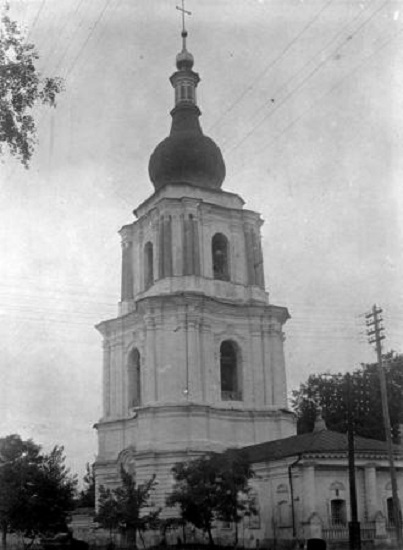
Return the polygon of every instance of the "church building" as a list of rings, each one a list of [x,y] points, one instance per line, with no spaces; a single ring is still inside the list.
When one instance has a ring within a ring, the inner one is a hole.
[[[97,484],[112,487],[120,481],[120,465],[134,473],[139,482],[156,473],[159,482],[156,503],[162,506],[173,482],[171,470],[175,463],[190,459],[208,451],[221,451],[230,447],[239,448],[293,435],[295,431],[294,415],[287,409],[283,327],[289,317],[287,309],[270,303],[265,287],[261,238],[262,220],[259,213],[246,209],[240,195],[221,189],[225,178],[225,164],[220,150],[213,140],[203,134],[199,120],[201,113],[196,101],[199,76],[193,69],[194,59],[187,49],[187,32],[182,30],[182,49],[176,58],[176,70],[169,79],[175,92],[170,135],[157,145],[149,160],[149,175],[155,191],[134,211],[136,220],[121,228],[122,250],[121,300],[118,317],[100,323],[97,327],[104,339],[103,379],[103,414],[97,425],[99,448],[95,467]]]
[[[174,465],[212,451],[220,452],[231,447],[245,450],[256,475],[252,482],[258,514],[244,521],[240,538],[245,547],[290,548],[293,543],[311,538],[325,538],[335,548],[348,541],[348,521],[351,516],[348,489],[347,442],[346,435],[328,431],[320,418],[312,434],[297,435],[294,415],[287,409],[283,327],[289,317],[288,309],[271,304],[265,286],[261,240],[262,219],[258,213],[247,209],[241,196],[222,189],[225,178],[225,164],[219,147],[201,131],[196,94],[200,78],[193,69],[194,59],[187,49],[187,33],[183,26],[182,49],[176,58],[176,70],[169,79],[175,92],[170,135],[157,145],[149,160],[149,176],[155,191],[134,210],[135,220],[121,229],[122,251],[121,300],[117,317],[100,323],[97,327],[103,337],[103,413],[96,426],[99,445],[95,468],[97,494],[101,485],[112,488],[120,484],[120,470],[122,466],[142,483],[155,474],[159,482],[152,502],[162,509],[173,485],[172,469]],[[385,443],[358,438],[356,442],[356,471],[359,512],[363,542],[382,548],[393,539],[393,516],[390,481]],[[401,494],[403,481],[403,447],[397,445],[394,450]],[[231,525],[218,525],[216,541],[232,542]]]

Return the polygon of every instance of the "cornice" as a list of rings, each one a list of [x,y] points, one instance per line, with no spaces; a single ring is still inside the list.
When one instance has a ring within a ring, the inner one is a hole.
[[[109,418],[101,419],[93,426],[98,430],[105,427],[118,428],[122,425],[138,424],[142,417],[149,416],[155,416],[156,414],[169,415],[182,415],[185,413],[195,415],[199,414],[204,417],[207,415],[224,416],[231,414],[231,418],[274,418],[281,416],[294,417],[294,413],[286,409],[270,408],[260,409],[248,408],[235,408],[203,404],[194,402],[187,402],[183,403],[157,404],[146,405],[136,408],[135,412],[132,417]]]

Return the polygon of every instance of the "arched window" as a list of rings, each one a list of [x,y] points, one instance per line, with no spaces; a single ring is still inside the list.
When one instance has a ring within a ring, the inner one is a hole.
[[[225,341],[221,343],[220,352],[220,363],[221,385],[221,396],[222,400],[242,400],[239,359],[235,343],[230,341]]]
[[[153,257],[153,246],[151,242],[147,242],[144,248],[144,283],[145,289],[149,288],[153,284],[154,280]]]
[[[261,525],[260,516],[260,505],[259,501],[258,494],[253,488],[249,493],[249,497],[252,509],[252,513],[249,517],[249,529],[260,529]]]
[[[140,359],[140,355],[137,349],[133,349],[129,354],[127,370],[127,381],[128,403],[129,408],[137,407],[141,405],[141,382]]]
[[[388,497],[386,501],[387,507],[387,521],[389,526],[391,527],[395,526],[395,512],[393,504],[393,497]],[[400,521],[402,522],[402,517],[400,517]]]
[[[330,505],[331,503],[331,523],[334,525],[346,525],[347,521],[346,508],[346,504],[345,500],[339,499],[332,499]]]
[[[224,280],[226,281],[230,280],[229,265],[229,251],[228,240],[222,233],[218,233],[213,236],[212,243],[212,253],[213,275],[214,279]]]
[[[278,523],[280,527],[287,527],[291,526],[292,522],[291,511],[290,505],[287,501],[283,500],[278,503],[277,508],[278,506]]]

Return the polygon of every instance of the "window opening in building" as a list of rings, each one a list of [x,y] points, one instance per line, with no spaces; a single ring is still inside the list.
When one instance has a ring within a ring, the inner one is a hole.
[[[140,359],[140,355],[137,349],[133,349],[129,355],[128,362],[128,405],[129,409],[135,407],[141,406],[141,382]]]
[[[249,494],[253,511],[249,517],[249,528],[252,529],[260,529],[261,525],[260,516],[260,507],[258,495],[256,491],[252,490]]]
[[[393,504],[393,499],[394,498],[390,497],[386,499],[387,509],[387,521],[389,526],[391,527],[395,526],[395,512]],[[402,522],[402,517],[400,517],[400,521]]]
[[[288,501],[282,501],[278,502],[278,516],[279,526],[282,527],[287,527],[291,526],[292,522],[290,505],[289,505]]]
[[[331,501],[331,521],[333,525],[346,525],[347,521],[346,508],[346,504],[344,500],[340,499],[335,499]]]
[[[154,280],[153,257],[153,246],[151,242],[147,242],[144,248],[144,281],[145,289],[149,288],[153,284]]]
[[[221,385],[221,399],[226,401],[231,400],[242,400],[242,394],[240,384],[238,369],[239,369],[237,353],[236,347],[234,343],[230,341],[225,341],[221,343],[220,352],[220,363]]]
[[[213,236],[212,242],[212,253],[213,273],[214,279],[224,280],[226,281],[230,280],[229,267],[228,240],[222,233],[218,233]]]

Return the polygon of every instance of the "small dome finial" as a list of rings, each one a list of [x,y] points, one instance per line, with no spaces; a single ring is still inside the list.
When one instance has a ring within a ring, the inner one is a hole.
[[[177,69],[182,70],[190,69],[193,67],[194,61],[192,54],[187,51],[186,44],[186,40],[188,35],[187,31],[185,27],[185,15],[191,15],[191,12],[185,9],[184,4],[184,0],[182,0],[182,7],[176,6],[176,9],[182,13],[182,30],[181,34],[182,40],[182,51],[177,55],[176,60]]]
[[[182,14],[182,34],[181,32],[182,40],[182,45],[183,51],[186,51],[186,39],[188,35],[188,34],[185,27],[185,15],[191,15],[191,12],[185,9],[184,2],[186,0],[182,0],[182,7],[176,6],[176,9],[180,11]]]
[[[318,405],[317,410],[315,421],[314,425],[313,432],[318,432],[327,429],[325,421],[323,417],[323,410],[321,405]]]

